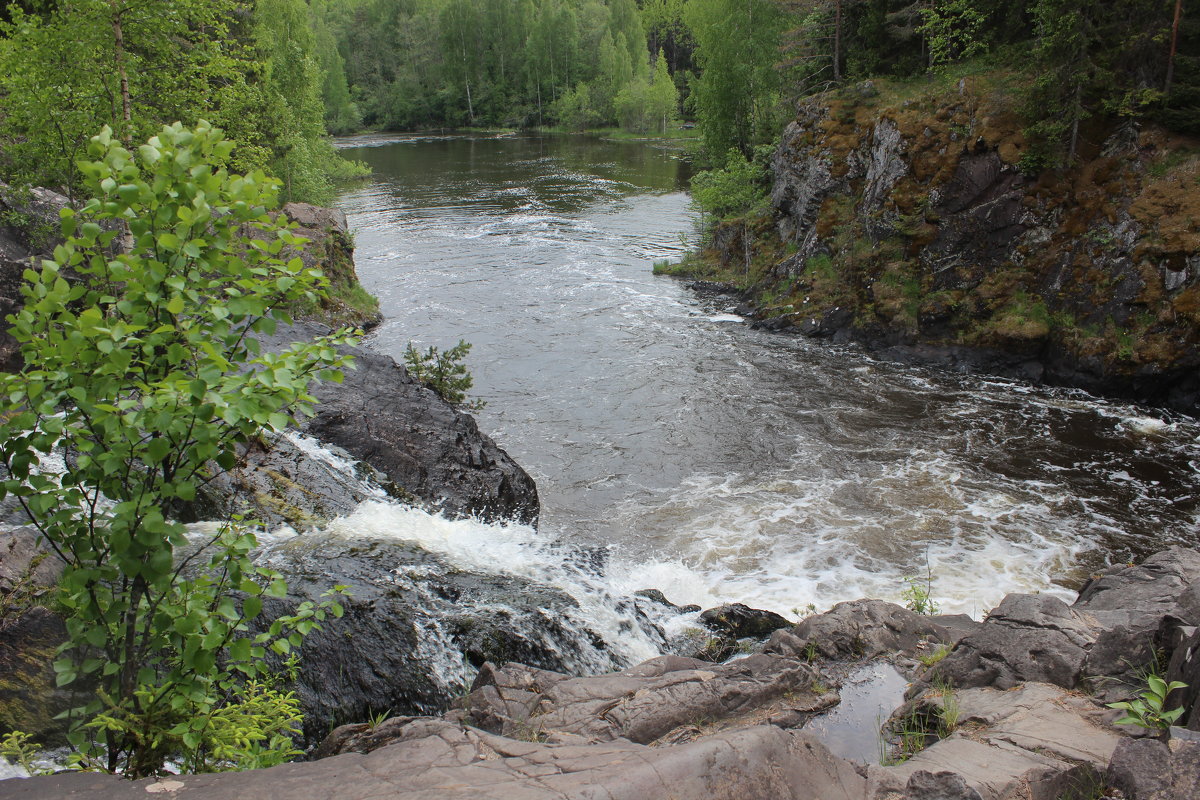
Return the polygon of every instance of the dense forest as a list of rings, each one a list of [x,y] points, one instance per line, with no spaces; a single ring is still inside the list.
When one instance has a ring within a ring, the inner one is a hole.
[[[985,59],[1029,72],[1023,91],[1031,138],[1040,143],[1033,158],[1046,165],[1071,158],[1080,125],[1095,115],[1152,116],[1185,133],[1200,131],[1200,19],[1180,0],[1138,0],[1117,4],[1086,0],[655,0],[24,0],[7,4],[0,19],[0,179],[71,188],[75,163],[87,138],[106,123],[132,142],[164,122],[207,119],[236,140],[235,169],[261,168],[285,181],[288,198],[328,199],[332,179],[352,173],[355,167],[337,158],[326,137],[367,128],[394,130],[488,126],[586,129],[618,125],[633,132],[664,132],[679,118],[697,121],[707,153],[719,160],[731,146],[749,155],[754,145],[773,141],[797,98],[869,76],[915,77],[970,59]]]

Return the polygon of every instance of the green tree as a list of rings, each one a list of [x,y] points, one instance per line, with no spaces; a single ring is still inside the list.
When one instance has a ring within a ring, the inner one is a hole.
[[[257,173],[238,178],[225,170],[233,145],[205,122],[192,131],[176,123],[131,152],[106,127],[88,146],[92,161],[79,162],[92,198],[79,212],[63,211],[64,244],[37,270],[25,271],[25,307],[10,319],[26,365],[20,373],[1,375],[0,460],[8,470],[0,494],[16,497],[65,567],[59,592],[70,640],[54,666],[60,686],[87,677],[98,685],[98,699],[79,711],[70,739],[88,759],[104,756],[107,768],[136,776],[154,774],[167,757],[182,757],[191,768],[205,763],[204,749],[241,685],[262,673],[267,648],[284,653],[325,616],[326,608],[306,605],[254,636],[247,625],[262,612],[263,596],[282,597],[287,587],[278,576],[249,562],[256,539],[248,526],[228,526],[200,546],[190,542],[177,518],[203,484],[238,461],[240,447],[311,409],[310,383],[316,378],[338,380],[347,360],[335,347],[352,339],[348,331],[273,353],[261,353],[257,336],[290,319],[287,308],[321,290],[327,281],[291,253],[303,243],[267,212],[278,202],[278,183]],[[127,252],[112,255],[117,236],[127,241]]]
[[[364,173],[366,169],[339,157],[328,138],[324,123],[325,110],[321,97],[323,79],[314,51],[314,43],[308,8],[304,0],[256,0],[254,20],[254,42],[261,74],[256,86],[264,104],[252,142],[270,151],[268,167],[283,183],[284,201],[328,202],[334,195],[333,181]]]
[[[667,69],[665,56],[659,51],[652,80],[648,81],[643,77],[630,81],[618,93],[614,101],[615,110],[621,127],[632,132],[643,133],[654,131],[665,132],[670,122],[677,116],[678,93]]]
[[[63,187],[72,192],[79,181],[74,162],[85,154],[88,138],[103,125],[110,125],[124,141],[143,139],[165,121],[194,120],[199,109],[243,140],[251,91],[245,81],[252,68],[247,51],[230,38],[229,22],[237,5],[233,0],[172,0],[162,3],[118,3],[112,0],[63,0],[37,13],[13,5],[8,8],[9,22],[0,24],[0,95],[5,97],[0,123],[5,175],[10,182]],[[262,150],[246,147],[240,154],[242,170],[265,166]]]
[[[692,0],[685,18],[696,42],[695,59],[702,71],[695,83],[690,97],[702,129],[706,150],[712,158],[733,146],[748,155],[754,144],[765,141],[777,133],[780,79],[776,65],[785,18],[777,4],[769,0]]]
[[[918,31],[926,38],[929,68],[934,69],[958,61],[966,59],[983,52],[987,49],[987,44],[982,38],[986,18],[984,14],[976,8],[972,0],[942,0],[934,4],[921,8],[922,24]]]
[[[703,212],[726,222],[738,221],[741,226],[745,269],[749,274],[751,255],[749,228],[750,217],[763,212],[768,204],[769,175],[767,163],[774,148],[768,144],[755,147],[752,158],[748,159],[736,148],[728,149],[724,166],[700,172],[692,178],[691,187],[694,204]]]

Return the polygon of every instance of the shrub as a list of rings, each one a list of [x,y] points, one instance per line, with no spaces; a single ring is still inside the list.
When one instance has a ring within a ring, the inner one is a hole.
[[[178,518],[199,487],[238,461],[239,447],[311,410],[310,382],[318,378],[338,380],[348,360],[335,347],[355,339],[348,331],[263,354],[257,337],[290,320],[286,309],[322,290],[324,276],[278,254],[303,241],[266,213],[276,204],[278,184],[259,173],[234,177],[222,167],[233,145],[203,121],[194,129],[171,125],[131,153],[105,128],[88,146],[93,160],[79,163],[92,198],[80,211],[62,212],[63,243],[39,270],[25,271],[24,308],[10,318],[26,365],[20,373],[0,376],[0,460],[8,470],[0,495],[14,495],[65,566],[58,600],[66,612],[68,639],[54,665],[59,686],[85,678],[97,687],[96,700],[72,712],[70,739],[84,763],[137,777],[156,773],[168,756],[197,764],[225,710],[246,701],[245,687],[263,672],[267,650],[285,654],[329,613],[341,613],[337,603],[303,604],[255,636],[247,624],[261,613],[264,597],[283,597],[287,587],[277,574],[252,564],[248,555],[256,544],[252,526],[234,521],[197,547],[190,545]],[[118,235],[126,252],[113,255]]]
[[[411,376],[433,390],[450,404],[472,410],[480,410],[485,407],[485,402],[480,400],[466,401],[466,391],[472,387],[473,379],[463,362],[472,345],[461,339],[458,344],[448,350],[440,351],[432,345],[423,353],[417,350],[411,341],[407,346],[404,355],[405,364]]]

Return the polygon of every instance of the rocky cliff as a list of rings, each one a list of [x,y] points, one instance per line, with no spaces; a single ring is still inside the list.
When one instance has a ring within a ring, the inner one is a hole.
[[[1095,120],[1085,129],[1078,162],[1069,169],[1041,169],[1028,154],[1010,75],[992,73],[949,82],[934,79],[905,83],[869,82],[805,100],[783,134],[772,162],[771,220],[758,222],[757,258],[741,281],[761,316],[773,327],[795,329],[807,335],[858,341],[897,357],[974,368],[1159,403],[1195,413],[1200,405],[1200,144],[1124,120]],[[738,222],[717,229],[712,253],[742,272],[745,226]]]

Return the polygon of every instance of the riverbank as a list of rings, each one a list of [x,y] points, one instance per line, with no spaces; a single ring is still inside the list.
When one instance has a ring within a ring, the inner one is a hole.
[[[967,73],[906,81],[873,80],[807,99],[784,133],[771,161],[769,213],[717,223],[700,257],[671,270],[736,285],[764,325],[816,338],[855,342],[889,358],[1003,375],[1200,413],[1200,318],[1195,313],[1200,290],[1200,232],[1195,205],[1200,143],[1155,127],[1097,119],[1084,131],[1078,164],[1061,170],[1033,165],[1010,87],[1024,78],[1010,71]]]
[[[335,797],[579,799],[598,796],[627,800],[669,796],[678,800],[776,800],[783,798],[999,800],[1012,797],[1107,796],[1116,789],[1125,800],[1160,800],[1193,796],[1200,788],[1200,605],[1200,552],[1176,548],[1095,577],[1072,605],[1041,595],[1010,595],[980,623],[959,617],[924,616],[882,601],[854,601],[781,629],[748,647],[748,654],[719,664],[666,655],[617,673],[583,678],[514,664],[485,664],[467,695],[440,717],[400,716],[333,730],[312,762],[226,775],[171,776],[134,782],[80,773],[23,780],[4,787],[14,799],[135,797],[164,792],[178,798]],[[1190,685],[1169,695],[1165,708],[1182,708],[1177,727],[1160,729],[1116,724],[1118,713],[1105,704],[1143,695],[1147,670]],[[864,688],[864,669],[881,663],[909,680],[881,693]],[[842,707],[856,697],[875,704],[855,714]]]

